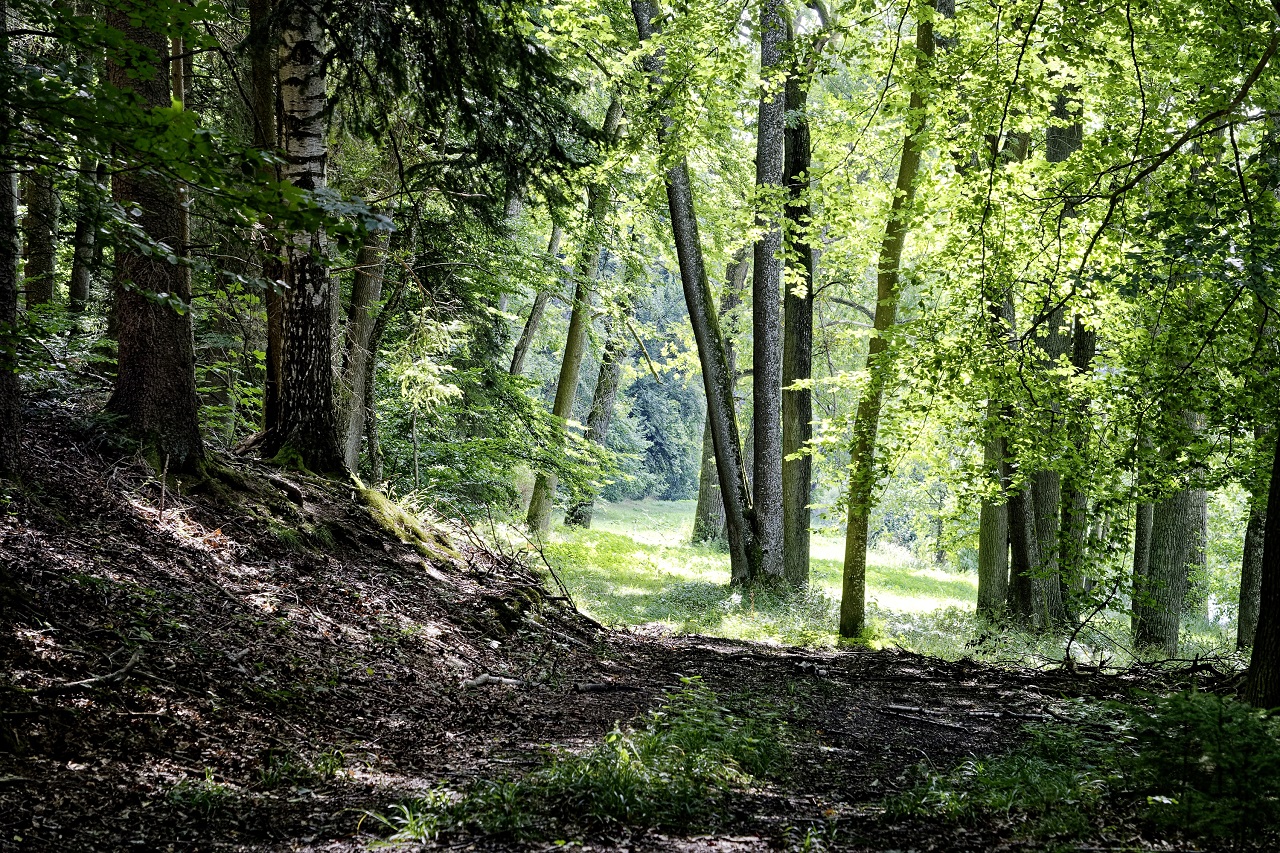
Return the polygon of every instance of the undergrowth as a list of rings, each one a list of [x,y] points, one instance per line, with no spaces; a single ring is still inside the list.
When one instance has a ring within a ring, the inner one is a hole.
[[[569,830],[593,831],[621,826],[682,828],[713,825],[726,812],[732,792],[778,773],[788,759],[782,722],[774,715],[757,713],[750,720],[735,715],[722,706],[716,695],[696,677],[683,679],[681,688],[667,695],[662,705],[631,727],[616,727],[601,743],[583,754],[564,752],[551,755],[543,766],[519,779],[481,780],[458,793],[441,787],[423,797],[394,806],[388,815],[371,815],[391,831],[393,841],[426,841],[454,831],[536,838]]]
[[[1195,838],[1236,845],[1273,842],[1280,822],[1280,720],[1232,699],[1201,692],[1187,692],[1165,697],[1149,697],[1145,705],[1078,706],[1070,724],[1050,723],[1028,726],[1026,742],[1006,755],[966,761],[946,772],[920,767],[921,781],[914,789],[887,802],[889,812],[898,815],[928,815],[969,823],[989,818],[1021,824],[1023,835],[1043,841],[1066,841],[1096,836],[1097,832],[1129,836],[1144,829],[1175,830]]]

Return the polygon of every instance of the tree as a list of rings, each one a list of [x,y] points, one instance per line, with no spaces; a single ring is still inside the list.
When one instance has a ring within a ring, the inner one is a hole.
[[[50,303],[55,298],[55,272],[56,238],[59,226],[60,212],[59,198],[55,190],[53,171],[46,169],[39,169],[28,174],[27,182],[27,213],[23,220],[25,269],[24,280],[27,307]]]
[[[339,417],[344,465],[354,472],[359,464],[360,450],[366,421],[367,387],[371,377],[369,363],[374,357],[372,350],[379,303],[386,271],[389,237],[385,232],[376,232],[363,243],[358,253],[345,330]]]
[[[865,628],[866,556],[868,542],[868,527],[875,483],[876,440],[889,366],[887,359],[888,335],[896,319],[902,256],[914,202],[917,176],[920,170],[926,106],[920,81],[911,91],[907,133],[904,137],[894,194],[880,251],[877,272],[877,296],[873,333],[867,358],[868,384],[858,404],[851,450],[847,518],[839,628],[840,637],[858,637]],[[924,12],[916,22],[917,73],[924,76],[934,55],[932,13],[934,9],[933,0],[927,0]]]
[[[20,336],[18,325],[18,265],[20,252],[17,211],[18,207],[17,165],[13,158],[13,147],[16,130],[10,88],[14,79],[8,31],[9,15],[7,0],[0,0],[0,477],[12,476],[19,470],[21,441],[20,436],[22,401],[17,353]]]
[[[712,430],[717,472],[725,505],[732,584],[746,584],[758,574],[758,550],[755,544],[754,516],[741,449],[733,390],[733,375],[729,368],[724,343],[704,265],[687,162],[684,157],[677,157],[666,168],[665,179],[668,207],[686,303],[697,344],[707,398],[708,419]],[[641,43],[652,41],[655,32],[652,5],[646,0],[632,0],[631,7]],[[649,52],[642,57],[642,65],[653,89],[659,89],[663,72],[663,60],[660,53]],[[672,125],[670,118],[663,113],[656,131],[659,150],[664,148]]]
[[[549,284],[537,289],[529,314],[514,348],[509,373],[514,376],[521,375],[526,360],[547,305],[555,293],[556,286]],[[547,256],[553,264],[559,265],[558,256],[563,233],[560,224],[554,224],[547,248]]]
[[[616,398],[622,374],[622,367],[629,353],[627,342],[627,324],[630,310],[625,308],[621,317],[609,317],[606,321],[605,342],[587,421],[586,439],[602,447],[605,443],[612,420]],[[570,505],[565,516],[565,525],[589,528],[593,518],[595,495],[593,491]]]
[[[136,223],[145,238],[155,244],[169,247],[170,257],[133,242],[118,243],[115,254],[115,296],[119,347],[117,378],[107,409],[123,419],[125,427],[145,444],[156,468],[173,472],[198,470],[203,460],[203,443],[198,424],[190,308],[190,282],[182,267],[188,260],[181,254],[185,221],[175,183],[147,169],[123,169],[112,175],[115,203],[137,212]],[[110,54],[106,73],[113,86],[132,95],[146,111],[172,110],[171,76],[168,72],[170,41],[160,29],[166,25],[147,4],[126,3],[108,11],[107,22],[135,52],[136,60],[127,66],[121,53]]]
[[[1280,708],[1280,430],[1276,430],[1276,447],[1272,466],[1266,515],[1257,627],[1244,692],[1244,699],[1258,708]]]

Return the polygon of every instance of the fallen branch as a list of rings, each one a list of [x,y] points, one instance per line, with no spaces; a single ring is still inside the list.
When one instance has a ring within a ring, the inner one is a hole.
[[[88,678],[80,681],[58,684],[32,689],[14,688],[29,695],[53,695],[76,691],[80,689],[118,682],[125,679],[141,660],[142,648],[137,648],[127,663],[120,669],[105,675]]]
[[[474,678],[464,681],[461,686],[465,689],[470,689],[489,684],[497,684],[507,686],[522,686],[526,683],[521,680],[491,675],[486,672]]]
[[[587,683],[580,682],[574,684],[573,688],[576,693],[597,693],[621,691],[639,691],[643,689],[634,685],[612,682]]]
[[[911,720],[949,728],[961,731],[969,731],[968,727],[958,724],[942,720],[899,712],[886,709],[880,709],[882,713],[888,714]]]

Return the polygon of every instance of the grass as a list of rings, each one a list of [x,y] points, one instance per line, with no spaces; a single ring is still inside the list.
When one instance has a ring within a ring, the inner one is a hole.
[[[811,588],[807,593],[780,596],[737,592],[728,588],[729,566],[728,554],[711,546],[690,546],[694,501],[598,503],[591,531],[555,526],[545,551],[586,613],[607,624],[657,626],[668,630],[800,645],[834,645],[836,608],[840,593],[843,543],[837,536],[814,535],[812,543]],[[976,598],[976,577],[921,565],[903,549],[880,549],[868,554],[867,579],[873,640],[910,646],[927,639],[930,632],[951,635],[959,623],[970,621]],[[933,623],[938,612],[947,623],[943,632]]]

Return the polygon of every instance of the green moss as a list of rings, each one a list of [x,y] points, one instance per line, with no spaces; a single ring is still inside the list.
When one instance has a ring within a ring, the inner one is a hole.
[[[462,558],[442,535],[428,529],[419,518],[413,515],[375,489],[367,488],[357,477],[352,477],[357,494],[370,511],[371,516],[382,530],[404,543],[415,546],[424,557],[435,559],[442,557],[453,560]]]
[[[282,468],[303,473],[311,473],[307,467],[302,453],[290,443],[285,443],[271,459],[272,463]]]

